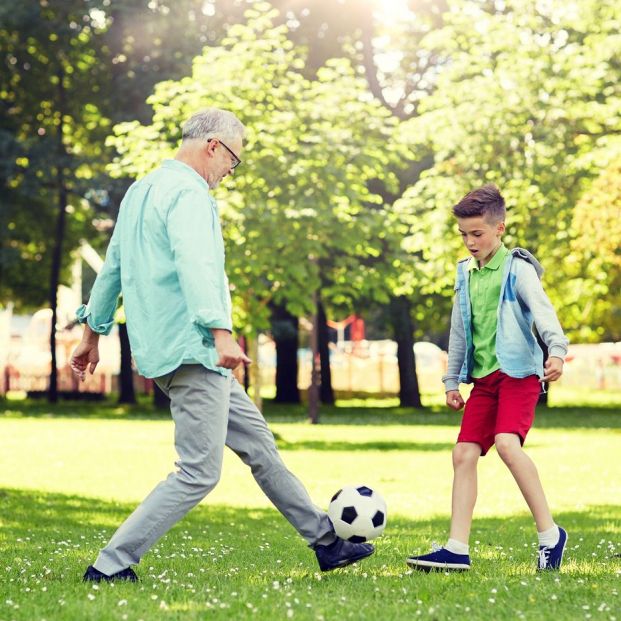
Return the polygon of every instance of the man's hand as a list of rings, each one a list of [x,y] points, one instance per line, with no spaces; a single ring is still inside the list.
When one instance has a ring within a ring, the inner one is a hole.
[[[216,350],[219,356],[217,366],[229,369],[235,369],[239,364],[243,363],[250,364],[251,360],[245,355],[236,341],[228,330],[218,329],[212,329]]]
[[[92,376],[99,361],[98,343],[99,335],[91,330],[87,324],[86,326],[82,340],[73,353],[70,360],[70,365],[72,369],[80,379],[81,381],[85,380],[87,367]]]
[[[451,390],[446,392],[446,403],[448,407],[454,410],[459,411],[464,407],[465,403],[459,391],[457,390]]]
[[[554,356],[550,356],[547,360],[545,364],[544,381],[549,382],[555,381],[559,379],[563,372],[563,368],[564,362],[561,358]]]

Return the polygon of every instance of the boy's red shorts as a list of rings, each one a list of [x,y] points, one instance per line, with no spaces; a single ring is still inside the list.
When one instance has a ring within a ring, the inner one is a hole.
[[[496,435],[500,433],[518,434],[522,445],[533,423],[536,406],[541,389],[540,381],[537,375],[532,375],[525,378],[513,378],[498,370],[485,377],[474,379],[474,387],[466,403],[460,431],[457,441],[477,443],[481,446],[481,456],[485,455],[494,443]]]

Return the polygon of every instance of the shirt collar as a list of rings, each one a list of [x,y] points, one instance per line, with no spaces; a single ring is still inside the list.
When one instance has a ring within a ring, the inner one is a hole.
[[[497,270],[503,263],[506,256],[509,252],[502,242],[500,246],[492,258],[483,268],[479,268],[476,260],[473,256],[471,259],[468,266],[468,271],[471,271],[483,269]]]
[[[182,173],[187,174],[197,180],[204,185],[206,189],[210,191],[209,186],[207,182],[198,172],[188,165],[178,160],[174,159],[165,159],[162,163],[162,167],[168,169],[177,171]]]

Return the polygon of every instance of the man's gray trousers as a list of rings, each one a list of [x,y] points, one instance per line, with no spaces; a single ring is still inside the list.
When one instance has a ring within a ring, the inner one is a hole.
[[[208,370],[200,364],[183,365],[175,371],[155,380],[171,400],[171,411],[175,426],[175,445],[179,458],[176,464],[178,470],[172,473],[154,489],[119,528],[99,555],[93,566],[109,576],[137,562],[164,534],[215,487],[219,480],[222,466],[224,446],[228,446],[249,466],[258,484],[270,500],[310,545],[331,543],[335,537],[327,514],[315,507],[301,482],[286,468],[277,451],[274,438],[261,414],[236,380]]]

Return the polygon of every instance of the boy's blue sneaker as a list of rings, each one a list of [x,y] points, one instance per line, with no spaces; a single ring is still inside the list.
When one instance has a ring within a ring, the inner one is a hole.
[[[552,547],[544,546],[539,546],[537,568],[538,571],[549,570],[555,570],[560,569],[568,538],[567,532],[563,528],[559,527],[559,540],[556,545]]]
[[[353,543],[349,541],[337,538],[334,542],[328,545],[318,545],[314,548],[321,571],[328,571],[346,566],[371,555],[374,551],[374,546],[367,543]]]
[[[471,566],[469,555],[464,555],[456,554],[444,548],[434,545],[431,553],[425,555],[408,557],[406,561],[409,566],[417,570],[428,572],[435,570],[444,571],[462,571],[469,570]]]

